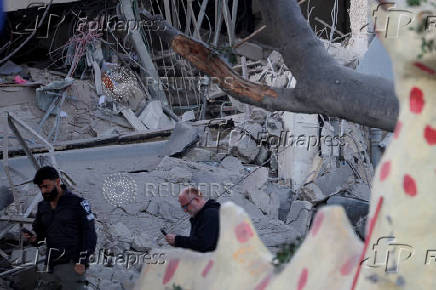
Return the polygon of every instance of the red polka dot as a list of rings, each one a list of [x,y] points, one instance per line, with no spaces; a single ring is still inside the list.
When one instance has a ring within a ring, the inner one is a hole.
[[[322,212],[318,212],[314,220],[311,232],[313,236],[316,236],[322,224],[324,217],[324,213]]]
[[[429,145],[436,145],[436,129],[435,129],[430,126],[425,127],[424,136],[426,140]]]
[[[415,180],[408,174],[407,173],[404,177],[403,181],[403,185],[405,193],[408,195],[412,196],[416,196],[417,192],[417,188]]]
[[[391,167],[391,162],[389,161],[387,161],[382,164],[380,172],[380,181],[384,181],[389,175]]]
[[[241,222],[235,229],[235,233],[237,238],[240,243],[244,243],[248,241],[250,238],[254,236],[253,230],[252,229],[250,225],[246,222]]]
[[[359,259],[359,255],[355,255],[355,256],[349,258],[341,267],[340,271],[342,276],[346,276],[350,274],[354,268],[355,267],[357,266]]]
[[[209,260],[208,264],[205,267],[202,272],[202,276],[205,277],[206,277],[212,267],[214,263],[214,261],[213,260]]]
[[[425,65],[421,63],[417,62],[416,62],[413,64],[421,70],[428,73],[433,75],[434,73],[435,75],[436,71]]]
[[[306,268],[304,268],[301,273],[299,279],[297,289],[300,290],[301,290],[306,286],[308,278],[308,269]]]
[[[410,96],[410,109],[412,113],[419,114],[422,112],[424,104],[425,103],[422,90],[418,88],[415,87],[411,89]]]
[[[398,121],[395,128],[394,133],[394,139],[398,139],[400,132],[403,126],[402,122],[400,121]]]
[[[269,275],[262,280],[255,288],[255,290],[263,290],[267,287],[269,283],[271,278],[271,274]]]
[[[166,268],[166,270],[163,279],[163,283],[164,285],[170,281],[173,277],[177,268],[178,268],[180,260],[178,259],[173,259],[171,260],[170,260]]]

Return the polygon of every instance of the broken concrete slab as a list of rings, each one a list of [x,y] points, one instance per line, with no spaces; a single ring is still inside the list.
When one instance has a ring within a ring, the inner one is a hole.
[[[315,179],[314,183],[319,187],[323,194],[327,196],[335,193],[342,189],[349,181],[354,178],[354,174],[351,168],[347,165],[338,168],[332,167],[327,169],[328,171],[323,174],[319,176]]]
[[[249,163],[253,162],[258,154],[260,150],[260,148],[254,139],[248,135],[237,130],[233,130],[230,135],[229,144],[229,151],[232,155],[241,157]]]
[[[251,121],[247,121],[242,124],[243,131],[244,129],[253,139],[257,140],[260,138],[261,134],[262,131],[263,133],[263,128],[259,123]]]
[[[311,171],[313,163],[313,159],[318,155],[318,146],[313,146],[313,141],[310,139],[317,140],[319,133],[318,115],[314,114],[298,114],[290,112],[284,112],[283,115],[284,136],[282,138],[280,149],[278,153],[278,177],[292,183],[292,189],[296,191],[304,184]],[[300,138],[303,144],[298,143]]]
[[[237,48],[236,51],[239,54],[245,56],[250,59],[253,60],[259,60],[264,59],[264,49],[260,46],[256,44],[248,42],[246,42]]]
[[[119,239],[119,240],[125,242],[130,243],[132,242],[134,237],[133,235],[127,226],[121,222],[119,222],[114,225],[113,226],[113,235]]]
[[[326,199],[327,198],[316,184],[312,183],[310,183],[305,185],[300,188],[300,198],[304,200],[308,201],[312,203],[318,203]]]
[[[359,220],[367,216],[369,209],[369,203],[358,200],[351,198],[339,196],[334,196],[330,198],[329,198],[327,202],[328,205],[341,205],[344,209],[346,212],[347,216],[349,219],[351,224],[356,225]]]
[[[184,160],[196,162],[201,162],[212,161],[214,158],[215,154],[209,150],[204,149],[195,147],[186,152],[182,159]]]
[[[185,112],[182,116],[182,122],[193,121],[197,118],[195,118],[195,113],[192,111],[189,111]]]
[[[220,166],[229,170],[233,172],[236,172],[240,174],[244,172],[244,167],[239,159],[233,156],[226,156],[221,162]]]
[[[148,103],[148,104],[142,113],[138,117],[147,128],[150,129],[171,128],[174,128],[175,122],[168,117],[163,111],[162,105],[159,100],[155,100]]]
[[[371,190],[370,185],[367,184],[361,181],[357,180],[356,182],[352,184],[348,187],[344,188],[344,193],[342,194],[353,198],[360,199],[360,200],[369,202]]]
[[[154,247],[153,239],[148,235],[144,233],[139,233],[134,236],[134,239],[132,244],[132,248],[137,251],[142,252],[147,252],[152,249],[153,245]]]
[[[255,168],[251,169],[251,173],[244,180],[242,184],[242,185],[244,192],[249,193],[262,188],[267,182],[268,180],[268,168],[264,167],[257,167],[259,168]]]
[[[121,111],[121,112],[128,122],[134,129],[139,131],[143,131],[147,130],[147,126],[146,128],[143,123],[137,118],[132,110],[128,108],[126,108]]]
[[[297,233],[299,237],[304,237],[308,230],[311,222],[312,214],[312,207],[313,207],[311,203],[307,201],[294,201],[291,205],[290,211],[285,223],[293,227]]]
[[[271,182],[267,183],[266,191],[268,194],[277,196],[278,200],[279,200],[278,215],[278,219],[286,222],[286,218],[290,210],[291,204],[294,199],[295,199],[296,195],[289,187],[284,186],[274,183],[269,183]]]
[[[172,156],[179,156],[183,153],[190,147],[197,143],[199,139],[199,135],[198,130],[189,124],[184,122],[180,122],[176,124],[176,125],[174,130],[169,139],[165,144],[163,149],[161,155]]]

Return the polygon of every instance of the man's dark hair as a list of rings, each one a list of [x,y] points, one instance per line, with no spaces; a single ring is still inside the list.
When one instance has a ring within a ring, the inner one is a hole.
[[[40,185],[44,182],[42,181],[46,179],[52,180],[55,180],[59,178],[59,174],[55,168],[48,166],[47,166],[39,169],[35,175],[33,182],[34,184],[39,186]]]

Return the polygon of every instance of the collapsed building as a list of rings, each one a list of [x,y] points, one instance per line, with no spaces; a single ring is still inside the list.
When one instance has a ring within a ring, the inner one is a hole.
[[[8,31],[19,38],[1,40],[0,84],[2,123],[1,215],[0,274],[4,287],[33,290],[35,260],[42,260],[45,251],[25,245],[20,235],[20,226],[29,228],[40,193],[31,183],[35,169],[47,164],[53,165],[61,171],[64,182],[76,192],[89,200],[96,216],[98,238],[97,257],[104,257],[92,264],[88,272],[90,284],[98,288],[131,289],[142,265],[128,262],[116,263],[117,255],[139,256],[156,250],[164,254],[167,247],[159,228],[164,227],[178,234],[186,234],[189,227],[187,218],[180,209],[177,196],[183,187],[197,186],[208,198],[234,202],[248,213],[262,242],[274,253],[306,236],[314,214],[325,204],[342,204],[357,234],[363,238],[367,216],[370,188],[375,166],[390,137],[386,132],[370,129],[347,121],[318,114],[303,114],[279,111],[271,112],[239,102],[222,90],[217,83],[174,52],[167,43],[152,33],[161,28],[157,23],[145,23],[149,27],[131,26],[129,21],[138,22],[137,15],[141,7],[164,16],[168,22],[192,37],[210,44],[229,61],[233,69],[248,80],[278,88],[295,88],[296,80],[278,52],[255,42],[263,23],[256,19],[256,6],[248,16],[244,9],[249,1],[216,2],[227,6],[217,7],[207,1],[122,1],[50,1],[35,7],[24,1],[7,1]],[[345,33],[332,32],[323,41],[327,49],[341,64],[355,69],[367,48],[368,38],[363,38],[342,18]],[[366,17],[352,8],[352,23],[366,21]],[[16,51],[18,44],[28,38],[30,45]],[[317,23],[325,23],[325,16],[319,15]],[[348,46],[340,42],[342,37],[346,38]],[[36,25],[45,29],[32,30]],[[40,60],[34,56],[46,55]]]

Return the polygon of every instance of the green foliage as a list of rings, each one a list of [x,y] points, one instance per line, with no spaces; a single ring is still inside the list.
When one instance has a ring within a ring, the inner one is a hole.
[[[420,4],[428,1],[426,0],[407,0],[408,5],[411,6],[417,6],[422,5]]]
[[[273,264],[276,268],[277,269],[282,268],[285,264],[289,263],[291,259],[296,252],[300,246],[302,242],[302,238],[298,238],[292,243],[286,244],[282,244],[279,251],[278,251],[276,255],[273,259]]]
[[[429,53],[431,53],[435,48],[435,44],[433,39],[429,40],[426,40],[423,36],[421,44],[421,52],[418,56],[419,60],[420,59],[422,58],[424,54]]]
[[[182,287],[175,284],[173,284],[173,290],[183,290],[183,288]]]

